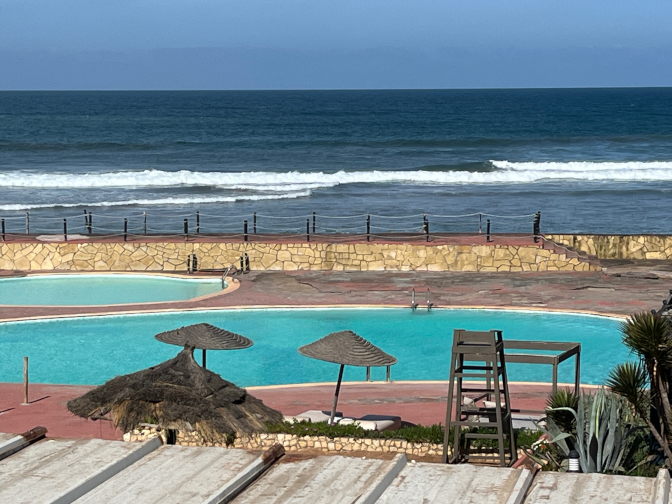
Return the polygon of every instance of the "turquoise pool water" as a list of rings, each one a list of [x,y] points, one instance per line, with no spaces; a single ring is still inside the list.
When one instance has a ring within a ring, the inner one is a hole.
[[[133,372],[156,364],[177,354],[180,348],[155,341],[154,335],[163,331],[198,322],[207,322],[246,336],[254,341],[254,346],[245,350],[208,352],[208,367],[224,377],[242,386],[328,381],[335,381],[339,366],[302,357],[296,349],[333,331],[351,329],[398,358],[398,364],[392,366],[392,380],[442,380],[448,378],[453,328],[484,330],[501,329],[506,339],[576,341],[582,344],[582,383],[602,384],[612,366],[628,359],[629,354],[621,342],[618,320],[600,317],[565,314],[487,310],[435,310],[430,313],[401,309],[307,309],[229,310],[93,317],[5,323],[0,324],[0,381],[17,382],[22,381],[22,356],[30,357],[30,380],[38,383],[99,384],[117,375]],[[551,381],[551,366],[508,364],[508,374],[511,381]],[[572,382],[573,359],[560,365],[559,380],[565,382]],[[345,380],[364,380],[365,369],[346,367]],[[384,368],[373,368],[373,380],[384,380]]]
[[[101,305],[171,301],[185,300],[221,291],[222,287],[221,279],[184,279],[162,276],[124,274],[78,275],[41,275],[0,279],[0,305]]]

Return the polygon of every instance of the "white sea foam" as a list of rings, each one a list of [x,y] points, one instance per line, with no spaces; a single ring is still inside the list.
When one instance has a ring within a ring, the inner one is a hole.
[[[258,195],[220,196],[202,196],[161,198],[153,199],[132,199],[116,201],[91,202],[87,203],[63,203],[49,204],[45,203],[23,204],[12,204],[0,205],[0,211],[19,211],[42,208],[51,208],[60,207],[64,208],[85,207],[105,207],[139,205],[179,205],[247,201],[273,200],[280,199],[289,199],[310,196],[310,191],[295,191],[282,194]]]
[[[78,174],[58,173],[10,172],[0,173],[0,188],[61,188],[76,189],[99,188],[135,188],[201,186],[215,187],[225,189],[283,193],[332,187],[345,184],[397,183],[450,185],[459,184],[526,183],[550,180],[621,181],[672,181],[672,161],[646,162],[527,162],[491,161],[492,171],[428,171],[424,170],[408,171],[341,171],[334,173],[312,172],[237,172],[233,173],[181,171],[171,172],[158,170],[103,172]]]

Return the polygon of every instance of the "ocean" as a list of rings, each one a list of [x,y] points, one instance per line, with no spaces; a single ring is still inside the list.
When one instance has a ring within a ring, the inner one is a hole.
[[[672,193],[672,88],[610,89],[317,91],[110,92],[0,92],[0,216],[6,220],[7,232],[25,232],[27,212],[31,232],[62,233],[62,219],[67,218],[69,233],[85,232],[83,212],[92,212],[94,232],[120,232],[127,217],[130,232],[142,232],[145,215],[148,232],[182,232],[185,218],[193,232],[198,211],[201,232],[239,232],[256,211],[258,232],[302,233],[315,211],[317,232],[362,232],[369,213],[373,231],[421,231],[424,212],[434,232],[478,232],[479,217],[492,220],[492,232],[532,232],[532,213],[541,212],[542,233],[671,233],[670,200]]]

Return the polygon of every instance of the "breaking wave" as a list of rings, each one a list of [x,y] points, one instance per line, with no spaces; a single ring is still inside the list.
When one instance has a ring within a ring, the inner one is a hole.
[[[279,192],[301,191],[352,184],[391,183],[448,185],[455,184],[529,183],[551,180],[618,181],[672,181],[672,161],[639,162],[514,162],[493,160],[483,164],[481,170],[469,170],[459,169],[392,171],[339,171],[334,173],[314,172],[202,172],[185,170],[173,172],[158,170],[103,172],[95,172],[79,174],[67,173],[39,173],[20,171],[0,173],[0,187],[11,188],[62,188],[75,189],[98,188],[125,188],[208,187],[236,190]]]
[[[134,199],[115,201],[109,201],[82,203],[65,203],[43,204],[39,203],[29,204],[12,204],[0,205],[0,210],[9,211],[19,211],[42,208],[64,208],[87,207],[105,207],[143,205],[179,205],[234,202],[239,201],[258,201],[263,200],[286,199],[305,197],[310,195],[310,191],[296,191],[283,194],[261,195],[217,196],[172,197],[168,198],[146,199]]]

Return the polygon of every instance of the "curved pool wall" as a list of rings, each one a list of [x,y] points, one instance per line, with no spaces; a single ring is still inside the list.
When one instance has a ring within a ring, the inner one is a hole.
[[[591,384],[602,384],[612,366],[631,358],[621,341],[619,320],[605,317],[560,313],[487,310],[446,309],[413,312],[409,309],[258,309],[203,311],[73,318],[0,323],[0,381],[19,383],[22,379],[22,356],[30,356],[30,382],[68,384],[99,384],[115,376],[132,372],[157,364],[176,355],[180,348],[155,341],[154,334],[193,323],[206,322],[252,338],[254,346],[246,350],[208,352],[208,368],[242,386],[335,381],[339,366],[303,357],[296,349],[336,330],[351,329],[398,358],[398,364],[392,366],[392,380],[448,380],[453,329],[483,330],[502,329],[504,338],[529,340],[574,341],[582,343],[581,382]],[[551,366],[539,365],[508,364],[509,381],[551,381]],[[573,358],[559,366],[559,381],[573,382]],[[344,380],[361,381],[365,379],[365,369],[346,367]],[[372,380],[384,380],[385,368],[373,368]]]
[[[178,301],[182,301],[220,292],[223,286],[221,279],[191,279],[157,275],[127,274],[50,274],[5,278],[0,279],[0,305],[83,306],[125,304]]]

